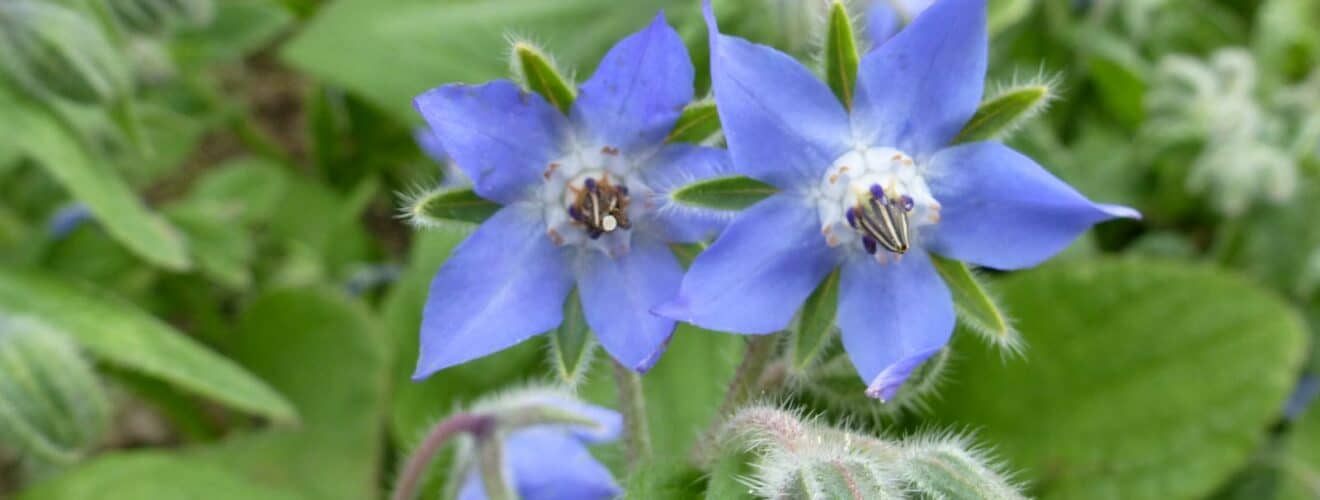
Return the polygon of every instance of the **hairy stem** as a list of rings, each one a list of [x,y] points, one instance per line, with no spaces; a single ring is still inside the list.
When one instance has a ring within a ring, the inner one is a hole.
[[[614,375],[618,391],[620,408],[624,418],[629,467],[635,467],[643,460],[651,455],[652,451],[650,434],[641,379],[639,375],[616,361],[612,361]]]
[[[713,459],[714,443],[726,419],[761,390],[760,382],[764,373],[774,357],[779,340],[779,334],[751,336],[745,348],[744,356],[726,392],[724,400],[715,418],[694,447],[693,458],[700,464],[709,464]]]
[[[466,432],[480,437],[488,433],[495,421],[491,416],[466,413],[458,413],[436,425],[424,439],[409,459],[398,481],[391,500],[413,500],[428,467],[439,450],[455,435]]]

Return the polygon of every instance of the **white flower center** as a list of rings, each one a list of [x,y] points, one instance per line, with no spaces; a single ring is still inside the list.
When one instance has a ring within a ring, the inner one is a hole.
[[[892,148],[870,148],[850,151],[837,159],[827,171],[818,188],[817,203],[823,234],[829,246],[845,245],[872,254],[880,261],[905,253],[922,227],[939,222],[940,205],[931,194],[922,174],[922,169],[909,155]]]
[[[632,201],[649,199],[650,189],[644,184],[633,163],[616,148],[607,145],[600,147],[574,147],[569,154],[550,163],[543,174],[544,180],[541,196],[548,237],[557,245],[576,245],[599,250],[614,257],[626,254],[630,245],[630,229],[639,208]]]

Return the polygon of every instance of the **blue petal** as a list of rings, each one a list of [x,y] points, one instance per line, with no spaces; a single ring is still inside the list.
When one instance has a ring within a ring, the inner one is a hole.
[[[686,48],[678,34],[668,25],[662,12],[644,29],[620,41],[603,58],[593,76],[582,85],[572,110],[573,121],[586,127],[586,131],[602,144],[614,146],[627,152],[660,145],[672,129],[682,110],[693,98],[694,70]]]
[[[451,161],[448,154],[441,143],[438,135],[427,126],[421,126],[415,128],[413,132],[414,140],[425,154],[437,164],[444,164]]]
[[[684,279],[677,298],[657,308],[656,313],[714,330],[745,334],[767,334],[784,329],[804,300],[836,264],[835,251],[826,246],[815,207],[803,199],[782,192],[756,204],[739,215],[710,247],[696,258]]]
[[[1094,224],[1114,218],[1139,218],[1139,214],[1130,208],[1093,203],[1030,159],[1000,143],[981,142],[962,145],[942,151],[931,160],[931,190],[936,199],[942,204],[941,221],[933,226],[929,249],[938,254],[992,268],[1008,270],[1033,266],[1054,255]]]
[[[925,252],[911,251],[896,262],[881,264],[868,256],[851,258],[842,271],[839,295],[838,322],[844,346],[859,374],[868,384],[867,395],[887,401],[892,398],[913,370],[947,343],[955,324],[955,313],[950,293]]]
[[[809,71],[791,57],[766,46],[754,44],[742,39],[720,34],[708,1],[704,8],[711,41],[712,86],[724,133],[736,167],[746,175],[787,190],[816,186],[827,168],[851,146],[852,137],[846,112],[831,91]]]
[[[662,353],[674,330],[675,322],[671,319],[655,315],[650,312],[653,307],[675,295],[683,276],[683,270],[676,258],[665,243],[646,239],[642,234],[635,234],[630,251],[620,257],[612,258],[601,252],[588,250],[580,256],[578,281],[579,291],[587,321],[602,346],[618,362],[636,371],[643,372],[652,367]]]
[[[866,14],[866,33],[867,37],[874,47],[878,47],[898,32],[903,23],[903,19],[899,12],[891,5],[889,0],[874,0]]]
[[[727,150],[684,144],[673,144],[661,150],[642,174],[648,186],[655,191],[649,198],[658,231],[670,242],[692,242],[708,240],[717,235],[733,218],[736,212],[695,208],[675,202],[669,196],[671,192],[696,181],[734,175],[734,170]]]
[[[951,141],[974,113],[982,97],[988,45],[985,0],[941,0],[932,6],[898,34],[880,47],[864,56],[859,67],[858,90],[853,113],[855,128],[867,144],[875,146],[896,147],[918,158],[925,158],[941,149]]]
[[[475,86],[455,84],[443,86],[423,93],[414,99],[414,105],[440,139],[442,146],[474,183],[475,191],[482,197],[505,204],[514,202],[524,197],[528,188],[542,182],[542,174],[549,163],[560,155],[560,150],[566,139],[567,119],[540,96],[525,92],[511,82],[502,80]]]
[[[505,441],[505,464],[518,493],[523,500],[602,500],[614,498],[622,493],[609,471],[592,456],[586,448],[571,437],[552,429],[533,427],[512,433]],[[467,477],[458,497],[461,500],[481,500],[487,498],[476,469]]]
[[[560,250],[550,242],[540,217],[519,204],[502,209],[485,222],[465,241],[456,248],[432,281],[423,314],[420,357],[414,379],[421,379],[439,370],[499,351],[557,326],[562,320],[562,305],[573,283]]]

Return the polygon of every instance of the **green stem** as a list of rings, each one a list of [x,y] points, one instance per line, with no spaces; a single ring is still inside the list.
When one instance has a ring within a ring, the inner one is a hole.
[[[651,440],[643,390],[640,375],[615,361],[612,361],[614,375],[618,391],[620,408],[623,412],[629,465],[634,468],[641,462],[651,456],[652,452]]]
[[[726,420],[730,416],[761,391],[760,381],[776,353],[779,341],[779,334],[751,336],[745,348],[744,356],[726,392],[724,400],[715,418],[697,443],[693,451],[693,455],[698,464],[710,464],[716,457],[712,456],[713,444]]]

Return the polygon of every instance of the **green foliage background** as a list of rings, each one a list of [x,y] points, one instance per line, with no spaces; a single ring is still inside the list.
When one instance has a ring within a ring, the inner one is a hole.
[[[432,422],[482,394],[556,376],[544,337],[413,384],[417,331],[430,278],[473,224],[414,230],[397,217],[401,194],[432,186],[441,175],[414,145],[412,96],[437,85],[508,77],[508,37],[535,41],[582,79],[608,47],[663,8],[687,41],[699,71],[699,95],[707,88],[705,37],[696,0],[282,0],[222,0],[209,23],[138,40],[163,52],[168,75],[147,80],[147,63],[125,50],[119,55],[138,75],[128,119],[116,107],[43,99],[2,78],[0,86],[0,317],[30,318],[73,339],[95,368],[115,409],[110,430],[79,463],[37,468],[19,464],[20,438],[0,435],[0,497],[24,500],[141,499],[355,499],[384,497],[399,464]],[[1135,206],[1146,218],[1101,226],[1043,268],[1006,275],[978,273],[1026,350],[1010,356],[960,327],[936,396],[898,410],[864,398],[855,376],[828,378],[764,398],[805,406],[825,420],[892,437],[930,429],[970,430],[1025,484],[1028,495],[1050,498],[1320,498],[1320,409],[1283,413],[1301,378],[1320,376],[1312,340],[1320,328],[1320,144],[1301,130],[1300,146],[1280,145],[1296,162],[1296,192],[1287,200],[1259,201],[1241,213],[1225,214],[1185,181],[1213,135],[1170,144],[1157,140],[1161,117],[1151,95],[1161,87],[1161,61],[1174,53],[1205,61],[1225,47],[1241,47],[1256,61],[1257,98],[1273,115],[1320,115],[1320,4],[1311,0],[1149,0],[1113,1],[991,0],[991,83],[1047,83],[1056,96],[1050,109],[1018,129],[1007,141],[1094,199]],[[720,406],[746,340],[683,325],[660,363],[644,379],[657,459],[627,481],[636,498],[720,498],[730,483],[712,481],[687,463],[688,453]],[[792,0],[717,1],[723,29],[816,61],[818,19]],[[589,400],[616,405],[608,364],[597,359],[577,388]],[[91,220],[58,237],[47,228],[52,215],[74,201],[86,208]],[[785,360],[788,372],[838,359],[830,328],[819,327],[820,353]],[[622,450],[604,445],[595,451],[622,476]],[[1269,105],[1287,92],[1301,92],[1300,105]],[[436,466],[427,490],[439,491],[445,468]],[[97,0],[62,2],[94,11]]]

